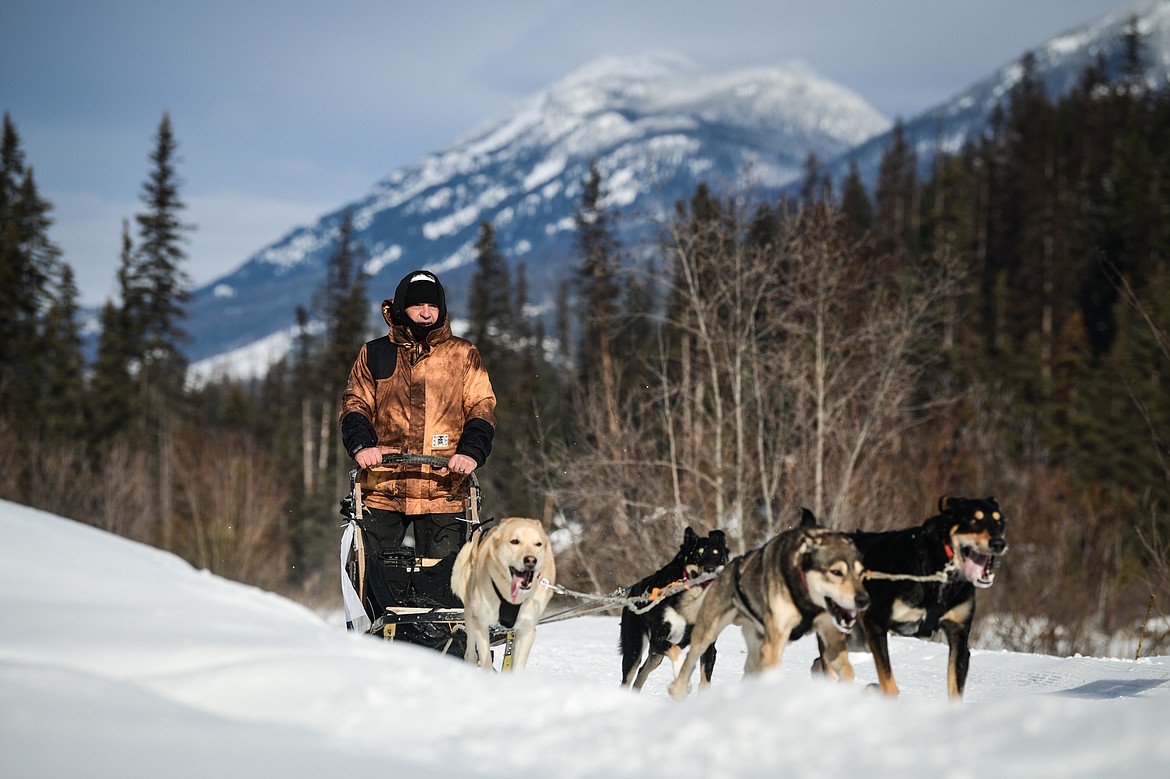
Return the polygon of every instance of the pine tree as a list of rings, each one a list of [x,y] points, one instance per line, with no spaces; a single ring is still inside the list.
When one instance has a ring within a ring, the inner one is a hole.
[[[804,164],[804,175],[800,191],[801,200],[805,205],[810,205],[828,202],[832,194],[832,182],[828,175],[823,171],[820,161],[815,153],[809,151]]]
[[[615,217],[604,205],[605,194],[596,160],[591,160],[582,195],[574,214],[577,231],[576,241],[581,261],[577,275],[581,286],[581,358],[579,366],[582,386],[602,402],[611,434],[617,432],[616,370],[614,360],[615,319],[619,299],[618,274],[621,268],[620,245],[615,232]]]
[[[314,401],[320,408],[316,466],[319,473],[328,475],[339,462],[339,447],[333,444],[338,403],[355,357],[366,338],[368,307],[366,276],[361,266],[364,250],[354,237],[352,213],[348,209],[343,213],[335,248],[327,260],[325,279],[314,300],[323,328],[317,360],[317,373],[321,380]],[[342,476],[338,472],[337,481],[321,480],[320,488],[334,489]]]
[[[1166,376],[1170,368],[1170,343],[1165,339],[1170,330],[1170,266],[1164,265],[1131,300],[1119,300],[1116,317],[1118,332],[1112,349],[1082,410],[1089,423],[1081,432],[1079,458],[1089,478],[1104,485],[1106,490],[1121,490],[1129,494],[1121,505],[1140,503],[1150,506],[1155,516],[1170,517],[1170,485],[1165,479],[1170,456],[1170,395],[1166,391]]]
[[[778,212],[765,203],[761,203],[757,205],[747,231],[746,244],[760,250],[776,246],[780,237],[781,219]]]
[[[160,544],[163,549],[174,549],[173,478],[170,452],[172,431],[176,429],[184,393],[187,359],[180,346],[188,337],[180,326],[190,294],[188,277],[183,269],[185,233],[194,228],[181,222],[180,215],[185,206],[179,195],[177,144],[168,113],[164,113],[154,140],[155,145],[149,157],[152,165],[139,197],[146,210],[135,217],[140,239],[125,289],[129,295],[122,301],[127,332],[136,337],[126,341],[139,348],[133,356],[137,369],[140,408],[138,420],[145,437],[139,444],[149,448],[153,470],[148,489],[153,490],[155,507],[161,524]]]
[[[304,306],[296,309],[297,331],[289,374],[292,381],[291,396],[285,402],[299,413],[299,421],[289,423],[290,428],[299,431],[299,439],[289,448],[299,454],[301,493],[291,503],[292,546],[298,569],[305,575],[315,569],[335,540],[332,527],[320,519],[336,510],[336,497],[344,490],[349,462],[343,455],[336,432],[338,403],[355,357],[366,339],[368,311],[367,280],[361,261],[366,253],[354,234],[352,212],[347,209],[342,215],[334,247],[326,262],[325,275],[313,297],[312,315]],[[313,317],[320,326],[319,335],[314,335]]]
[[[1123,51],[1121,67],[1121,86],[1132,94],[1140,94],[1145,87],[1143,76],[1144,70],[1145,48],[1144,36],[1140,26],[1140,19],[1135,15],[1130,18],[1123,33]]]
[[[25,174],[24,158],[16,128],[6,112],[3,121],[3,135],[0,144],[0,410],[10,417],[27,412],[25,389],[30,382],[27,361],[35,328],[36,302],[36,282],[30,262],[24,251],[19,199],[19,188]]]
[[[572,296],[572,285],[570,279],[562,279],[557,286],[554,307],[555,314],[554,329],[559,351],[562,381],[561,390],[563,395],[568,392],[572,376],[576,373],[579,360],[573,334],[573,321],[571,300]]]
[[[45,317],[45,331],[41,340],[45,346],[44,361],[46,366],[44,397],[48,400],[42,415],[47,436],[52,440],[74,442],[85,432],[85,408],[86,402],[82,340],[78,320],[77,289],[72,268],[64,263],[60,269],[55,294]]]
[[[323,343],[321,353],[321,374],[325,377],[324,396],[336,404],[354,359],[367,333],[368,301],[367,278],[361,266],[364,250],[354,237],[352,213],[347,209],[343,214],[336,245],[327,262],[324,282],[316,297],[316,306],[324,326]]]
[[[133,246],[128,223],[124,220],[122,231],[122,248],[117,276],[122,306],[111,300],[106,302],[99,317],[100,332],[95,363],[88,393],[88,416],[92,444],[100,445],[130,431],[136,398],[133,390],[131,368],[140,350],[140,339],[127,312],[132,309],[136,294],[132,286]]]
[[[150,156],[153,165],[140,197],[147,210],[135,216],[139,230],[139,243],[132,275],[136,296],[123,302],[142,335],[141,367],[144,386],[168,405],[182,393],[187,361],[180,344],[188,338],[180,326],[190,294],[188,277],[180,266],[186,255],[182,245],[191,227],[181,222],[180,213],[186,207],[179,197],[180,181],[177,174],[177,142],[174,137],[169,114],[164,113],[155,138],[155,147]]]
[[[312,421],[316,388],[320,382],[318,366],[314,364],[314,340],[310,329],[311,315],[305,306],[297,306],[295,310],[296,330],[289,373],[291,380],[291,389],[298,415],[295,427],[299,430],[298,463],[301,473],[302,498],[306,498],[314,492],[317,481],[315,449],[316,441],[316,428]]]
[[[899,120],[895,123],[890,144],[882,154],[875,190],[875,204],[874,227],[877,255],[885,259],[886,267],[880,270],[887,272],[896,272],[911,265],[917,247],[918,209],[917,156],[906,137],[904,124]]]
[[[844,221],[844,228],[856,238],[860,239],[871,231],[873,227],[873,208],[868,194],[861,178],[856,160],[850,160],[847,176],[843,181],[840,208]]]
[[[510,341],[514,343],[518,335],[515,331],[516,321],[523,318],[517,315],[511,296],[513,292],[506,261],[498,247],[494,228],[490,222],[482,221],[476,245],[476,268],[472,275],[468,288],[469,339],[477,345],[489,373],[503,362],[505,345]]]
[[[0,144],[0,411],[15,422],[41,424],[45,413],[53,413],[54,405],[44,394],[42,385],[47,368],[43,319],[51,302],[50,281],[59,273],[60,251],[49,237],[51,204],[40,196],[31,167],[27,167],[14,124],[6,112]]]

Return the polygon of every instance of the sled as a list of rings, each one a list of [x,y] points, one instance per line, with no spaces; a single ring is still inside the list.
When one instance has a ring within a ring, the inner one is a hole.
[[[385,551],[378,571],[368,571],[358,518],[363,513],[360,467],[350,471],[350,491],[341,501],[341,515],[347,519],[341,547],[342,585],[348,629],[385,639],[421,645],[461,659],[467,645],[462,605],[450,589],[451,570],[456,552],[440,559],[417,556],[411,546]],[[477,475],[473,472],[467,476],[468,495],[464,500],[465,523],[460,545],[466,544],[480,525],[481,494]],[[382,464],[417,464],[445,468],[448,458],[414,454],[384,454]],[[492,645],[504,644],[503,669],[510,669],[512,631],[492,631]],[[371,590],[376,590],[385,607],[380,613],[370,614]]]

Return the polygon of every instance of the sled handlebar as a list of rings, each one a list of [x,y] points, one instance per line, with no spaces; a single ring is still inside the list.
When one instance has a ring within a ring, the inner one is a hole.
[[[431,455],[411,454],[397,454],[385,453],[382,458],[382,465],[397,464],[420,464],[443,468],[447,467],[449,458]],[[473,489],[478,491],[479,487],[478,476],[473,472],[466,475]]]
[[[410,454],[394,454],[384,453],[382,459],[382,465],[401,464],[420,464],[440,468],[446,468],[450,459],[432,455]],[[481,505],[481,496],[478,476],[473,472],[465,475],[468,481],[468,493],[467,498],[471,521],[475,524],[480,523],[478,518]],[[350,470],[350,492],[341,502],[341,514],[351,518],[357,515],[360,503],[356,497],[356,488],[359,475],[363,469],[359,467]],[[448,497],[447,500],[458,500],[453,497]]]

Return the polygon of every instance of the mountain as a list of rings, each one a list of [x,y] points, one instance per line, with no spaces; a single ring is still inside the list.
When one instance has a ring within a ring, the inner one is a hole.
[[[1170,81],[1170,2],[1166,0],[1143,0],[1124,7],[1095,21],[1053,37],[1031,52],[1035,57],[1035,76],[1053,100],[1065,95],[1076,87],[1084,71],[1101,57],[1106,67],[1106,75],[1112,80],[1121,76],[1126,32],[1134,18],[1145,45],[1143,78],[1151,88],[1165,87]],[[921,172],[927,172],[938,150],[954,154],[968,141],[985,131],[997,106],[1003,105],[1023,74],[1021,56],[947,101],[908,119],[902,118],[906,141],[915,149]],[[847,173],[850,161],[856,161],[862,180],[871,186],[876,179],[882,153],[892,139],[892,130],[874,136],[827,164],[825,170],[834,182],[839,183]]]
[[[413,268],[425,266],[441,274],[456,312],[466,311],[466,287],[475,263],[474,246],[480,222],[488,219],[496,229],[498,245],[511,262],[525,262],[531,302],[547,300],[574,260],[574,213],[591,158],[596,158],[610,206],[629,214],[658,215],[692,194],[700,180],[715,184],[742,178],[746,169],[761,188],[776,189],[799,176],[808,153],[830,160],[891,125],[859,96],[797,65],[716,73],[669,54],[629,58],[606,58],[584,66],[504,115],[378,182],[365,197],[294,231],[252,256],[237,270],[195,291],[186,326],[193,338],[188,353],[196,361],[239,349],[248,349],[253,365],[283,353],[294,325],[296,306],[308,304],[322,277],[345,211],[352,210],[355,239],[365,246],[373,307],[390,295],[398,279]],[[203,376],[216,371],[215,363],[202,364]]]
[[[474,266],[474,245],[480,221],[492,221],[500,247],[511,263],[525,262],[531,303],[546,304],[575,261],[573,215],[591,157],[596,158],[611,205],[629,216],[629,242],[637,240],[636,229],[690,195],[701,180],[715,187],[749,177],[764,194],[798,184],[807,154],[814,153],[837,182],[855,159],[865,181],[873,182],[893,125],[857,95],[797,65],[717,73],[670,55],[631,58],[607,58],[585,66],[509,112],[376,183],[367,196],[294,231],[252,256],[237,270],[195,291],[186,328],[194,338],[189,350],[198,377],[263,373],[270,362],[288,351],[296,306],[308,304],[319,283],[345,210],[352,209],[356,238],[367,249],[372,311],[404,273],[418,266],[441,272],[456,313],[466,310],[466,287]],[[1156,88],[1170,83],[1170,0],[1142,0],[1047,41],[1035,49],[1035,75],[1055,99],[1075,87],[1085,67],[1101,57],[1114,75],[1121,69],[1125,30],[1135,16],[1145,44],[1145,79]],[[949,100],[902,122],[925,171],[938,148],[953,152],[980,133],[1022,75],[1018,57]]]

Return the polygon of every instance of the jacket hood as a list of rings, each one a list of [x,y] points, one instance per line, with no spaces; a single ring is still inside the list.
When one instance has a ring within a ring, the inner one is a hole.
[[[412,280],[421,275],[426,277],[435,283],[438,293],[438,304],[439,314],[436,324],[428,329],[429,333],[440,329],[447,324],[447,308],[444,288],[436,275],[429,271],[420,269],[407,274],[401,279],[396,288],[393,298],[383,301],[382,312],[385,320],[392,329],[398,327],[408,332],[412,332],[418,328],[411,328],[412,323],[405,313],[406,292]],[[425,340],[421,338],[416,340]]]

